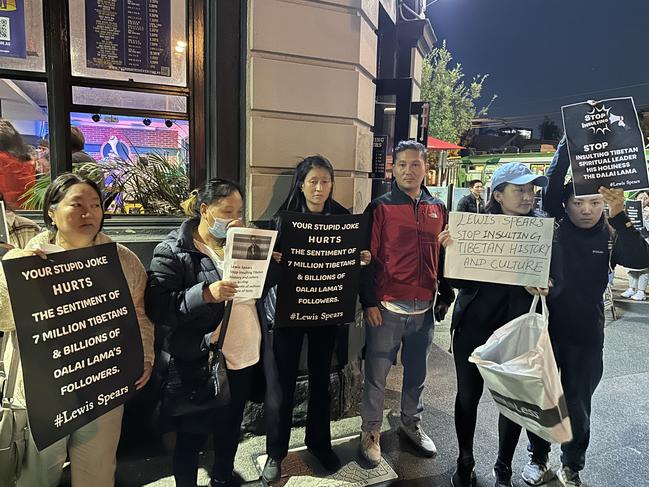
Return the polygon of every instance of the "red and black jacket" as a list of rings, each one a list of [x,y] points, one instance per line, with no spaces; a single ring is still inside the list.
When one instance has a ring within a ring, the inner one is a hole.
[[[417,203],[393,182],[391,191],[373,200],[365,211],[371,218],[371,241],[370,248],[372,255],[371,264],[364,270],[360,293],[360,300],[364,308],[377,306],[380,301],[413,300],[434,301],[438,292],[442,301],[449,305],[455,297],[451,287],[443,278],[443,264],[444,252],[438,241],[438,236],[447,223],[447,211],[442,201],[433,197],[424,186],[420,198]]]

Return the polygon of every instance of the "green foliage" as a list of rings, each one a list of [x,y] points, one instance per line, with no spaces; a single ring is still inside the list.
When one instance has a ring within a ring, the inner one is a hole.
[[[35,183],[28,187],[24,194],[19,198],[19,202],[24,210],[40,210],[43,208],[45,193],[50,183],[49,174],[38,174]]]
[[[142,157],[136,157],[132,160],[124,160],[111,158],[96,162],[79,163],[73,167],[73,172],[93,180],[105,189],[108,199],[112,200],[116,212],[125,213],[127,204],[141,205],[145,214],[182,214],[181,203],[187,196],[189,191],[189,179],[182,164],[171,162],[166,155],[154,152]],[[29,188],[22,197],[23,205],[31,209],[42,209],[45,192],[50,181],[46,175],[37,180],[36,184]]]
[[[539,138],[546,140],[552,140],[556,141],[560,140],[562,136],[562,132],[558,125],[553,121],[549,117],[545,116],[543,122],[539,126]]]
[[[498,97],[494,95],[490,103],[485,107],[478,110],[476,103],[481,95],[484,82],[489,75],[479,75],[473,78],[467,87],[464,81],[464,74],[460,64],[451,65],[453,58],[444,41],[442,47],[434,48],[424,61],[422,75],[422,81],[421,100],[430,102],[430,112],[429,135],[451,143],[459,143],[463,134],[470,129],[472,119],[486,114],[490,105]]]

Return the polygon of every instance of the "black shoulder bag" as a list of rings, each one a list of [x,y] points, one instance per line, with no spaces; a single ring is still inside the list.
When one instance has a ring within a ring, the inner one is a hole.
[[[200,362],[186,362],[178,360],[172,357],[169,362],[167,379],[165,383],[162,405],[162,411],[164,415],[175,417],[196,413],[208,411],[217,407],[227,405],[230,400],[230,391],[228,382],[226,362],[222,350],[231,314],[232,301],[225,303],[225,309],[218,341],[210,346],[210,353],[206,361]]]

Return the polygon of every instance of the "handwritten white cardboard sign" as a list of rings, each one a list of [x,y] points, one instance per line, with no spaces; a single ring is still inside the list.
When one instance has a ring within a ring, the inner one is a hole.
[[[544,287],[548,286],[554,224],[554,219],[533,217],[451,212],[449,216],[449,229],[453,243],[446,248],[445,276],[451,278],[525,286]]]

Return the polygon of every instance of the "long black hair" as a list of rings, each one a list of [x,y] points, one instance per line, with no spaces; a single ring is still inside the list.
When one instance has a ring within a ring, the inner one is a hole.
[[[103,199],[101,190],[94,180],[71,173],[65,173],[58,176],[55,180],[51,182],[46,191],[44,199],[43,210],[43,218],[45,225],[50,231],[54,231],[56,228],[49,213],[50,210],[55,208],[58,203],[63,200],[69,189],[73,186],[79,184],[87,184],[97,193],[100,203],[103,209]],[[104,216],[102,212],[102,220],[100,226],[100,231],[103,226],[104,220]]]
[[[237,191],[243,198],[243,192],[239,184],[230,180],[219,178],[214,178],[207,181],[199,188],[191,192],[190,197],[182,203],[182,207],[187,216],[200,217],[200,208],[202,204],[209,205],[218,200],[229,196]]]
[[[30,160],[29,149],[24,143],[21,135],[15,128],[11,122],[3,118],[0,118],[0,151],[9,153],[21,161],[26,161]]]
[[[306,212],[306,201],[302,190],[307,174],[314,168],[320,168],[325,169],[329,173],[331,180],[331,190],[325,203],[324,208],[325,213],[330,212],[333,205],[334,169],[332,165],[328,159],[321,155],[313,155],[305,158],[299,162],[294,171],[291,187],[288,196],[276,212],[275,217],[282,211]]]
[[[503,214],[502,206],[495,198],[495,192],[497,191],[503,193],[507,186],[513,184],[505,182],[506,183],[502,183],[491,190],[490,197],[485,207],[485,212],[491,214]],[[532,205],[532,209],[530,211],[527,215],[520,215],[523,216],[539,216],[538,212],[534,209],[534,205]]]

